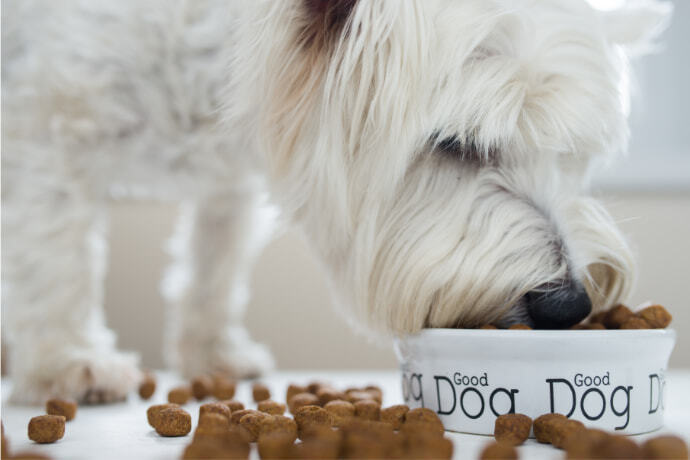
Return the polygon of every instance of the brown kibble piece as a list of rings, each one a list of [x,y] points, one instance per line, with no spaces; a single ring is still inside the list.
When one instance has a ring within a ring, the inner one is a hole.
[[[430,431],[438,434],[443,435],[444,431],[443,425],[437,414],[430,409],[426,408],[416,408],[408,411],[405,415],[405,420],[404,424],[413,423],[423,424]]]
[[[543,443],[551,443],[552,438],[555,430],[554,424],[558,421],[568,420],[564,415],[557,413],[548,413],[540,416],[534,420],[533,427],[534,435],[538,442]]]
[[[651,328],[665,328],[671,324],[672,316],[662,305],[652,305],[637,312],[636,315],[648,322]]]
[[[250,442],[256,442],[258,438],[261,426],[262,421],[267,418],[272,417],[269,415],[261,412],[255,411],[256,412],[249,413],[243,416],[239,421],[239,425],[249,434],[249,438]]]
[[[329,387],[332,387],[328,384],[324,382],[318,381],[311,381],[307,386],[307,391],[311,393],[316,395],[317,392],[323,387],[331,388]]]
[[[173,437],[186,436],[191,430],[191,415],[181,408],[177,407],[162,409],[157,417],[157,425],[153,427],[160,436]]]
[[[257,382],[252,387],[252,391],[254,402],[258,402],[270,399],[270,390],[265,384]]]
[[[232,413],[239,410],[244,410],[244,404],[238,401],[230,399],[226,400],[224,400],[219,402],[227,406],[231,413]]]
[[[286,398],[285,400],[289,407],[290,400],[292,397],[298,394],[303,393],[308,393],[308,388],[305,386],[298,385],[294,384],[290,384],[287,389],[286,394]]]
[[[596,444],[592,453],[595,458],[610,459],[633,459],[641,457],[641,448],[631,439],[622,435],[609,435],[600,442]]]
[[[304,406],[297,410],[294,415],[294,419],[297,424],[300,437],[300,439],[304,431],[314,427],[324,426],[329,427],[333,426],[334,422],[334,418],[332,414],[321,407],[311,405],[309,406]]]
[[[221,400],[229,400],[233,398],[235,394],[236,389],[236,385],[235,381],[222,375],[216,375],[213,379],[213,395],[216,399]]]
[[[230,419],[230,424],[236,425],[240,423],[241,418],[248,414],[259,414],[262,416],[267,416],[267,414],[251,409],[245,409],[232,412]]]
[[[510,330],[529,330],[534,329],[528,325],[524,324],[514,324],[507,328]]]
[[[597,446],[603,442],[610,434],[602,430],[596,429],[586,429],[577,432],[566,438],[563,444],[563,448],[566,452],[568,459],[582,459],[591,458],[596,456]]]
[[[52,443],[60,439],[64,436],[66,418],[61,415],[44,415],[33,417],[30,421],[28,427],[28,438],[38,443]]]
[[[521,445],[529,436],[532,425],[532,419],[526,415],[520,414],[505,414],[500,416],[495,420],[494,435],[497,442],[510,444],[513,445]]]
[[[150,426],[155,428],[158,423],[158,417],[161,411],[165,409],[172,408],[177,408],[181,407],[177,404],[171,403],[166,404],[162,404],[150,406],[147,410],[147,419]]]
[[[222,436],[215,435],[211,436],[195,436],[193,442],[187,446],[183,455],[183,459],[224,459],[228,458],[247,459],[250,451],[250,444],[238,433],[231,430]]]
[[[211,412],[207,412],[202,415],[200,415],[194,435],[195,439],[199,438],[206,435],[209,436],[222,436],[228,433],[230,427],[228,418],[219,413]]]
[[[355,416],[362,419],[376,421],[380,420],[380,404],[373,400],[364,400],[354,403],[355,411]]]
[[[309,393],[299,393],[291,398],[288,404],[291,413],[295,414],[297,410],[302,407],[312,405],[318,405],[319,401],[317,396],[313,394]]]
[[[634,316],[633,312],[625,305],[619,304],[607,311],[603,318],[603,323],[607,328],[612,329],[617,329],[621,328],[624,323],[630,318]]]
[[[495,325],[489,324],[487,324],[480,327],[478,328],[480,329],[487,330],[498,329]]]
[[[297,439],[298,429],[297,423],[291,418],[281,415],[265,417],[260,423],[259,432],[259,438],[265,435],[270,435],[278,433],[291,437],[293,442]]]
[[[605,317],[608,312],[606,311],[601,311],[591,315],[589,318],[589,323],[603,323]]]
[[[328,402],[336,400],[345,400],[347,396],[343,392],[330,388],[326,387],[322,387],[317,391],[316,395],[319,401],[319,406],[325,406]]]
[[[210,403],[202,404],[199,408],[199,420],[206,414],[214,413],[220,415],[224,417],[229,421],[231,414],[231,412],[227,405],[218,402],[216,403]]]
[[[182,385],[171,389],[168,393],[168,402],[177,404],[182,405],[188,402],[191,397],[191,391],[190,387],[186,385]]]
[[[382,403],[383,396],[383,392],[380,387],[379,387],[375,385],[369,385],[363,390],[373,396],[371,397],[380,404]]]
[[[46,413],[50,415],[60,415],[64,416],[67,422],[74,419],[78,407],[76,402],[72,400],[62,399],[51,399],[46,402]]]
[[[340,426],[345,419],[350,418],[355,416],[355,406],[351,403],[346,401],[340,400],[335,400],[327,403],[324,407],[324,409],[331,413],[334,418],[334,426]]]
[[[650,324],[644,319],[636,316],[632,316],[624,322],[620,327],[620,329],[651,329]]]
[[[668,435],[662,435],[648,440],[642,444],[642,450],[643,458],[652,459],[688,459],[689,456],[688,447],[684,440],[678,436]]]
[[[501,459],[510,460],[518,460],[518,455],[517,451],[514,446],[509,444],[496,442],[490,442],[482,451],[480,455],[480,460],[497,460]]]
[[[288,434],[278,431],[265,433],[260,434],[257,444],[259,455],[261,459],[273,459],[292,458],[292,449],[295,438]]]
[[[191,383],[191,388],[194,398],[198,400],[202,400],[213,394],[214,382],[212,378],[208,376],[198,376],[193,379]]]
[[[380,410],[380,420],[383,422],[390,423],[395,430],[399,430],[404,422],[406,413],[409,411],[409,407],[406,405],[395,405]]]
[[[407,436],[407,453],[410,458],[444,459],[448,459],[452,458],[453,450],[453,444],[450,439],[423,431]]]
[[[565,420],[557,420],[553,422],[554,430],[551,437],[551,444],[555,447],[560,449],[563,448],[568,438],[581,431],[586,429],[582,422],[570,419]]]
[[[156,389],[156,380],[154,375],[149,373],[145,373],[144,377],[139,386],[138,391],[139,394],[142,399],[147,400],[153,395]]]
[[[372,394],[366,391],[360,390],[350,391],[346,392],[346,397],[348,401],[354,404],[359,401],[372,400],[374,399]]]
[[[283,415],[286,409],[286,405],[269,399],[259,402],[257,407],[259,411],[272,415]]]

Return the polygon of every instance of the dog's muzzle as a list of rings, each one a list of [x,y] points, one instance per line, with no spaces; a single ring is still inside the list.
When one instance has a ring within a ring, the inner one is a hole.
[[[527,311],[537,329],[565,329],[578,323],[591,313],[592,306],[591,301],[583,285],[576,282],[566,282],[562,284],[550,283],[541,288],[527,293],[525,297],[527,304]]]

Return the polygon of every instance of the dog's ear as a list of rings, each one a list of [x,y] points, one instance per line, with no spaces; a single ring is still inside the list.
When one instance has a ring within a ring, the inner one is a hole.
[[[602,13],[606,33],[611,42],[621,45],[630,53],[634,55],[644,54],[654,50],[654,40],[665,30],[669,23],[674,6],[669,2],[662,2],[654,0],[638,0],[629,2],[619,9]]]
[[[344,29],[353,10],[358,0],[304,0],[304,6],[306,10],[308,24],[306,32],[304,36],[305,45],[322,45],[334,41]]]

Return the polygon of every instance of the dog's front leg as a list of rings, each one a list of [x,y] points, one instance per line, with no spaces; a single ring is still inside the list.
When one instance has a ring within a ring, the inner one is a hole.
[[[248,284],[254,260],[270,234],[272,210],[261,203],[260,195],[254,191],[243,190],[230,192],[197,202],[183,205],[176,233],[172,240],[171,249],[176,259],[164,281],[163,290],[171,304],[169,325],[167,337],[166,356],[174,367],[187,377],[216,372],[227,372],[237,377],[249,377],[261,374],[273,367],[273,359],[267,347],[252,340],[243,323],[243,315],[249,295]]]
[[[13,380],[12,402],[40,404],[50,397],[69,397],[85,402],[96,403],[122,400],[136,385],[140,377],[136,356],[115,349],[115,336],[106,326],[102,307],[104,270],[106,265],[105,236],[107,215],[105,201],[93,198],[75,177],[66,175],[57,165],[69,162],[48,149],[22,150],[14,144],[6,161],[3,157],[3,234],[2,269],[3,295],[3,328],[10,340],[10,374]]]

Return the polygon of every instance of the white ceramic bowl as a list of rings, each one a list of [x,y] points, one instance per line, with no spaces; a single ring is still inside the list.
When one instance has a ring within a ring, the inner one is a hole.
[[[396,341],[396,351],[401,364],[405,403],[412,407],[426,407],[436,411],[448,430],[476,434],[492,435],[496,416],[510,412],[523,413],[533,418],[549,412],[559,412],[593,427],[630,434],[649,432],[663,426],[665,373],[676,335],[674,330],[488,330],[466,329],[426,329],[420,333]]]

